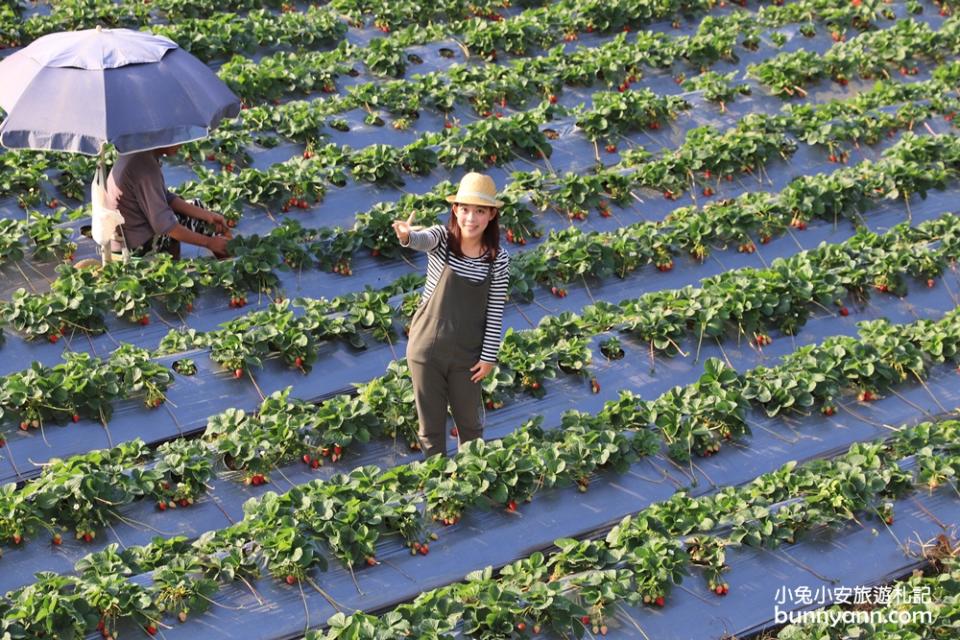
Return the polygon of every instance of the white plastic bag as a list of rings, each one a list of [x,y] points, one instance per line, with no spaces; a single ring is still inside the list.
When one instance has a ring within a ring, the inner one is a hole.
[[[108,208],[106,202],[106,176],[102,157],[98,164],[91,187],[92,224],[91,229],[91,234],[95,242],[100,246],[104,264],[112,260],[112,249],[111,244],[115,235],[122,240],[117,228],[125,221],[118,210]],[[124,243],[123,252],[123,258],[125,262],[129,254]]]

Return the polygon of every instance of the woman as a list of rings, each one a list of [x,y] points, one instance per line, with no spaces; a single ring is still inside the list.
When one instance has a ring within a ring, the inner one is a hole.
[[[411,229],[413,217],[392,223],[402,247],[428,252],[427,279],[420,306],[413,317],[406,354],[412,380],[419,419],[419,439],[426,458],[436,454],[446,455],[446,420],[448,404],[458,431],[459,445],[482,436],[480,382],[495,368],[501,340],[503,311],[509,279],[509,256],[499,245],[498,213],[503,203],[496,199],[496,187],[490,176],[470,172],[461,180],[457,194],[446,199],[453,204],[447,226],[438,225],[422,230]]]

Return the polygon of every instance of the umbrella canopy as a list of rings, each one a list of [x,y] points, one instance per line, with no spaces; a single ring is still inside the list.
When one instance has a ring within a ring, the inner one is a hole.
[[[0,105],[8,114],[0,129],[0,144],[7,147],[77,152],[98,155],[103,143],[111,143],[122,153],[157,148],[203,138],[224,118],[238,115],[241,103],[235,94],[203,63],[165,37],[126,29],[97,29],[46,35],[0,62]]]

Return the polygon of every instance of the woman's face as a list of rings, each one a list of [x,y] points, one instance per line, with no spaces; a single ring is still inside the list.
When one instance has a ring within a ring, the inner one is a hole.
[[[497,211],[494,207],[466,204],[455,204],[453,208],[461,234],[461,239],[480,240],[488,224],[495,216]]]

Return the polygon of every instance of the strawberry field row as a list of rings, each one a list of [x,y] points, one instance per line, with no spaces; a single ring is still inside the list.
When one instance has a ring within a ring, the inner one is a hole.
[[[363,17],[373,14],[377,20],[383,9],[340,0],[322,6],[310,5],[302,14],[294,2],[283,0],[245,0],[215,1],[155,0],[151,3],[124,1],[61,0],[53,5],[49,14],[34,14],[24,21],[18,10],[0,11],[0,45],[22,46],[47,33],[92,28],[97,25],[118,28],[144,28],[168,36],[193,54],[206,60],[236,51],[283,44],[305,46],[329,40],[336,42],[342,39],[347,27],[341,16],[348,11],[352,24],[362,26]],[[489,14],[509,4],[509,0],[480,0],[468,3],[461,0],[432,3],[427,7],[404,2],[394,2],[390,12],[404,12],[426,21],[458,20],[468,17],[473,11]],[[167,24],[156,24],[157,16],[167,19]],[[270,12],[279,9],[280,15]]]
[[[794,543],[799,535],[818,527],[841,527],[861,514],[892,522],[891,500],[906,494],[916,485],[933,485],[926,474],[932,458],[941,455],[952,470],[959,463],[957,422],[947,421],[904,429],[889,443],[856,444],[837,459],[798,466],[793,462],[740,488],[727,488],[713,496],[693,498],[683,492],[625,519],[600,540],[559,539],[555,543],[559,550],[549,555],[538,552],[503,567],[495,574],[491,567],[469,574],[465,581],[423,593],[413,601],[380,616],[336,614],[327,621],[328,630],[308,633],[307,640],[368,639],[391,637],[446,638],[456,632],[483,638],[523,638],[545,630],[562,635],[572,632],[577,638],[587,629],[604,636],[609,608],[618,603],[663,607],[673,586],[694,570],[701,573],[709,589],[718,595],[727,594],[725,550],[742,545],[770,549]],[[921,468],[915,474],[902,470],[897,461],[911,455]],[[922,451],[914,447],[922,442],[930,445]]]
[[[516,56],[528,56],[530,52],[578,39],[578,33],[626,31],[673,15],[710,10],[712,2],[671,2],[655,5],[635,1],[557,3],[526,11],[514,17],[486,22],[476,19],[433,28],[410,26],[386,38],[373,40],[359,53],[371,73],[399,77],[405,73],[409,59],[404,48],[454,36],[466,49],[487,61],[496,60],[498,50]],[[722,55],[730,55],[730,49],[740,38],[748,48],[757,49],[762,29],[795,21],[806,21],[808,35],[813,35],[813,19],[825,19],[832,31],[844,29],[847,24],[869,29],[877,19],[893,19],[895,15],[891,8],[878,5],[861,9],[836,1],[814,8],[815,3],[798,2],[792,11],[762,11],[756,16],[743,12],[704,20],[705,31],[694,36],[676,38],[681,56],[698,69]],[[221,69],[221,78],[246,100],[275,98],[291,92],[334,91],[332,84],[336,76],[349,71],[345,52],[309,54],[309,59],[301,59],[280,52],[256,63],[236,57]],[[783,34],[771,38],[779,46],[787,40]],[[610,58],[613,69],[623,67]],[[316,78],[308,69],[320,70]],[[675,19],[674,26],[679,27],[681,22]]]
[[[377,123],[377,110],[384,109],[397,117],[393,127],[404,128],[426,107],[448,114],[458,102],[470,102],[478,115],[488,115],[508,105],[524,107],[530,97],[555,98],[564,85],[588,86],[600,79],[608,89],[627,87],[629,78],[640,78],[642,65],[664,68],[681,59],[701,70],[722,59],[735,59],[733,49],[738,41],[751,50],[757,48],[760,39],[759,30],[765,21],[749,14],[738,13],[726,16],[707,17],[695,36],[675,38],[659,32],[641,32],[631,44],[622,36],[593,47],[580,47],[570,52],[560,48],[552,49],[545,55],[513,60],[503,66],[454,64],[447,70],[420,74],[410,79],[380,83],[370,82],[348,87],[348,95],[309,101],[295,101],[276,107],[264,105],[249,108],[229,127],[238,133],[276,130],[282,137],[310,144],[316,143],[321,129],[328,124],[343,130],[346,124],[343,120],[328,120],[329,116],[357,108],[368,109],[372,123]],[[214,139],[197,145],[222,159],[222,144]],[[793,11],[784,23],[808,18],[810,14]],[[788,7],[795,8],[805,3],[793,3]],[[841,3],[840,12],[851,6]]]
[[[585,491],[591,471],[601,466],[623,467],[637,454],[651,454],[659,448],[647,424],[658,429],[671,457],[684,462],[693,453],[707,457],[720,451],[720,442],[750,434],[745,412],[752,403],[772,417],[790,411],[806,412],[819,403],[822,413],[832,416],[842,393],[851,387],[859,390],[858,401],[869,402],[913,376],[922,381],[930,365],[954,360],[960,341],[960,311],[954,311],[938,322],[923,320],[904,326],[878,321],[861,323],[861,338],[836,337],[786,356],[778,367],[759,367],[741,375],[714,358],[707,361],[704,374],[695,384],[674,388],[653,401],[644,401],[625,391],[597,417],[574,411],[565,413],[561,429],[544,432],[534,418],[501,443],[472,442],[459,454],[454,468],[435,458],[418,484],[426,491],[421,498],[406,496],[411,518],[419,517],[414,504],[424,498],[433,517],[448,523],[458,520],[462,511],[488,499],[512,509],[542,488],[575,480]],[[168,473],[129,474],[129,487],[120,495],[126,481],[106,478],[101,483],[85,482],[81,489],[66,480],[73,469],[84,478],[125,474],[116,459],[134,460],[122,449],[104,458],[81,456],[48,467],[42,476],[17,493],[11,484],[0,512],[9,516],[0,523],[0,538],[19,543],[46,519],[54,527],[77,527],[78,537],[93,536],[116,506],[144,496],[170,495],[169,501],[193,501],[216,465],[242,471],[247,483],[266,483],[272,470],[301,458],[315,469],[328,457],[335,462],[349,445],[376,437],[415,437],[416,416],[408,374],[402,361],[390,365],[387,375],[360,386],[356,396],[339,395],[316,406],[287,398],[288,392],[273,394],[254,415],[233,408],[209,419],[202,448],[181,442],[161,448],[156,456]],[[561,317],[525,334],[542,334],[553,349],[522,349],[517,352],[540,368],[523,376],[523,385],[538,390],[537,375],[577,370],[591,359],[576,318]],[[358,519],[375,512],[377,520],[356,525],[373,537],[362,539],[351,533],[346,548],[331,544],[336,556],[349,565],[371,556],[377,537],[375,525],[383,514],[383,505],[371,511],[359,508]],[[68,486],[77,504],[58,517],[61,501],[36,502],[39,487]],[[605,305],[584,315],[603,329],[615,326],[617,315]],[[422,530],[405,520],[392,529],[413,543]],[[508,369],[484,386],[500,385],[517,375]],[[826,274],[823,281],[845,281],[840,274]],[[134,447],[136,460],[146,455],[140,443]],[[94,497],[111,486],[111,497]],[[160,509],[169,506],[167,498],[161,496]],[[509,351],[512,332],[508,332],[505,351]],[[639,430],[632,440],[623,434]],[[547,445],[561,447],[549,454]]]
[[[356,151],[345,145],[330,144],[309,147],[302,155],[263,170],[249,168],[218,173],[197,165],[198,180],[181,184],[179,191],[213,204],[231,220],[239,219],[244,201],[273,211],[309,207],[323,198],[329,185],[344,186],[348,170],[356,182],[403,184],[403,174],[425,175],[441,164],[447,169],[481,170],[492,165],[503,165],[516,157],[545,158],[553,155],[548,133],[540,127],[558,116],[573,115],[579,127],[594,141],[604,143],[607,152],[615,152],[621,135],[646,128],[657,129],[691,105],[679,98],[659,96],[647,90],[625,92],[595,94],[593,108],[569,110],[545,103],[532,110],[500,119],[482,120],[463,127],[453,127],[439,133],[427,133],[402,148],[379,143]],[[849,128],[830,128],[824,136],[823,117],[816,110],[799,123],[785,115],[750,114],[725,133],[709,125],[690,130],[681,146],[656,158],[641,148],[622,152],[623,164],[598,170],[604,176],[635,166],[639,170],[621,177],[625,189],[640,187],[658,189],[673,199],[699,183],[706,198],[714,194],[716,183],[710,180],[758,170],[774,156],[791,156],[797,146],[791,135],[813,144],[825,144],[833,151],[842,141],[877,140],[900,129],[906,129],[936,113],[953,114],[960,106],[956,98],[944,94],[927,104],[909,104],[882,116],[870,111],[850,118]],[[514,235],[531,235],[522,228],[530,224],[529,216],[507,214],[504,223]],[[537,183],[523,178],[542,175],[536,171],[515,173],[515,180],[522,183],[506,190],[516,193],[536,187]],[[842,163],[847,153],[830,155],[835,160]],[[612,195],[621,200],[629,195],[621,191]],[[571,212],[582,218],[586,212],[582,208]],[[899,102],[897,93],[888,91],[888,97]],[[567,174],[564,179],[589,179]],[[705,179],[692,175],[705,172]],[[824,112],[837,110],[825,105]]]
[[[501,356],[503,367],[485,385],[485,396],[491,408],[500,406],[508,395],[522,390],[541,395],[543,382],[561,371],[580,371],[591,358],[585,341],[591,336],[615,329],[635,334],[663,353],[674,354],[683,336],[719,337],[732,331],[763,347],[770,339],[767,332],[772,326],[791,334],[804,324],[812,306],[839,304],[839,314],[849,313],[841,301],[850,294],[865,298],[870,288],[904,295],[906,274],[931,284],[948,263],[958,258],[954,216],[946,215],[914,229],[904,225],[881,237],[864,231],[842,245],[828,246],[776,262],[767,270],[745,269],[707,279],[703,287],[650,293],[635,300],[589,307],[580,318],[571,314],[544,320],[538,329],[518,332],[508,331]],[[378,339],[386,339],[392,331],[395,313],[388,304],[388,298],[416,284],[400,280],[394,287],[335,300],[297,300],[303,312],[296,316],[286,300],[228,323],[222,329],[207,333],[173,331],[161,342],[160,353],[176,353],[199,347],[210,348],[212,360],[242,375],[244,370],[260,367],[264,358],[277,355],[288,365],[308,372],[317,357],[318,342],[340,336],[361,347],[359,330],[372,330]],[[109,403],[117,394],[99,398],[100,384],[89,387],[63,384],[63,378],[79,380],[98,379],[85,373],[90,360],[77,355],[42,376],[38,367],[10,377],[3,387],[20,388],[26,375],[35,388],[31,396],[0,404],[21,418],[21,426],[68,421],[75,415],[103,421],[109,418]],[[408,319],[419,300],[417,294],[409,294],[401,306],[400,314]],[[354,436],[332,434],[322,447],[347,446]],[[162,387],[157,384],[145,402],[151,407],[162,401]],[[399,435],[414,443],[412,419],[405,420]],[[124,351],[114,369],[129,367]],[[410,413],[409,401],[397,403]],[[939,240],[936,250],[929,246]]]
[[[538,110],[498,121],[481,122],[441,134],[429,134],[401,149],[379,144],[357,152],[333,144],[304,152],[313,162],[296,161],[278,164],[264,172],[246,169],[237,174],[204,172],[200,181],[183,185],[186,190],[219,206],[232,218],[239,215],[238,200],[270,207],[310,206],[307,199],[320,200],[328,182],[342,185],[349,167],[357,180],[400,181],[399,167],[416,174],[431,170],[439,161],[452,168],[462,165],[475,170],[491,162],[502,163],[518,151],[528,155],[551,154],[551,146],[537,125],[559,115],[573,115],[590,138],[611,140],[634,128],[655,127],[689,105],[679,99],[659,97],[648,91],[595,94],[593,108],[569,110],[543,104]],[[876,90],[846,102],[789,110],[772,120],[774,128],[785,130],[811,144],[827,144],[832,151],[844,140],[877,142],[884,132],[889,135],[898,128],[912,128],[913,124],[936,112],[951,118],[957,109],[956,99],[950,97],[960,65],[950,63],[935,70],[933,80],[915,85],[879,85]],[[47,157],[31,152],[9,152],[0,157],[8,173],[5,184],[17,195],[23,207],[40,199],[40,184],[49,166]],[[80,197],[95,163],[89,159],[72,156],[57,182]],[[648,169],[647,186],[666,189],[672,197],[682,192],[687,179],[682,166],[675,168],[673,180],[650,181],[665,170],[657,165]],[[519,210],[506,212],[504,221],[512,237],[519,239],[536,232],[528,215]],[[661,161],[675,163],[718,132],[707,128],[696,129],[678,156]],[[906,104],[896,114],[863,112],[867,109],[918,98],[928,91],[929,105]],[[18,258],[14,240],[17,228],[10,227],[0,245],[0,258]],[[557,206],[582,219],[586,212],[574,201]],[[829,122],[841,112],[852,120],[843,128]],[[644,152],[624,154],[631,164],[649,157]],[[231,154],[243,153],[241,140],[233,140]],[[712,194],[714,188],[707,183],[703,194]],[[66,245],[60,253],[68,255],[72,248]],[[725,169],[713,166],[718,178]],[[846,157],[846,153],[835,153],[838,161]],[[754,128],[771,125],[761,121]],[[382,249],[375,245],[369,247],[379,253]],[[715,148],[714,155],[724,152]]]
[[[622,521],[603,541],[557,540],[560,551],[547,560],[540,553],[506,567],[495,581],[490,569],[469,576],[467,586],[476,588],[456,599],[450,628],[464,617],[466,633],[512,637],[517,621],[562,630],[603,621],[604,607],[623,597],[662,606],[670,590],[692,566],[702,569],[710,588],[723,587],[724,547],[740,544],[775,547],[816,526],[842,525],[859,513],[892,519],[891,501],[917,484],[932,485],[943,471],[957,466],[957,422],[945,422],[908,428],[886,444],[854,445],[846,456],[799,467],[791,464],[738,489],[728,488],[716,496],[692,498],[683,492]],[[416,508],[404,501],[423,481],[421,470],[446,464],[437,457],[428,462],[382,472],[373,467],[296,488],[283,495],[269,493],[246,504],[244,521],[190,544],[179,538],[119,551],[115,544],[78,562],[79,576],[38,575],[38,582],[13,592],[0,604],[3,628],[27,633],[86,632],[99,623],[110,635],[120,617],[156,628],[164,614],[181,616],[204,610],[219,581],[258,577],[261,567],[292,584],[308,578],[307,571],[323,565],[319,542],[330,539],[332,521],[322,515],[346,511],[361,498],[381,505],[367,514],[410,535],[417,529]],[[452,612],[443,602],[445,590],[465,588],[455,585],[422,595],[412,604],[397,608],[435,626]],[[378,620],[357,613],[355,618],[334,617],[330,622],[332,630],[359,622],[379,624]],[[48,617],[38,619],[28,613],[53,599],[61,600]],[[896,461],[908,455],[916,456],[917,475],[900,470]],[[126,575],[153,571],[151,585],[128,581]],[[563,596],[571,587],[579,589],[585,609]],[[487,589],[510,584],[511,578],[540,588]],[[469,473],[469,450],[453,468]],[[414,541],[412,550],[427,553],[428,543]],[[99,605],[108,592],[113,606]],[[384,621],[410,622],[387,614]],[[476,440],[472,449],[484,451],[483,443]],[[353,495],[347,504],[336,499]]]
[[[774,58],[749,68],[749,73],[782,97],[807,94],[803,87],[812,81],[828,76],[843,86],[856,75],[868,80],[874,76],[889,77],[888,66],[897,65],[901,75],[915,75],[918,71],[917,62],[924,59],[939,61],[960,51],[960,19],[952,16],[944,20],[939,30],[934,30],[927,22],[911,19],[900,20],[888,29],[866,32],[847,42],[839,42],[823,54],[802,50],[781,54]]]
[[[511,264],[511,295],[530,300],[538,283],[550,286],[556,295],[564,295],[563,286],[584,277],[622,277],[645,264],[655,264],[662,270],[672,268],[673,257],[684,250],[703,260],[712,245],[736,244],[745,252],[792,226],[801,227],[814,217],[830,220],[855,216],[877,198],[899,198],[945,186],[960,166],[960,142],[953,136],[918,137],[908,133],[876,163],[867,161],[831,174],[797,178],[781,194],[757,193],[708,205],[678,209],[662,222],[640,222],[612,233],[584,233],[572,228],[554,234],[537,249],[516,255]],[[103,317],[111,308],[116,315],[140,322],[148,315],[150,300],[160,300],[170,312],[188,311],[200,285],[224,288],[239,305],[250,291],[274,290],[279,283],[274,268],[301,268],[317,259],[319,266],[349,274],[348,257],[361,246],[369,245],[388,256],[401,254],[390,224],[410,211],[418,211],[417,222],[434,225],[447,206],[441,196],[453,190],[446,182],[425,196],[406,196],[397,204],[380,204],[369,214],[360,214],[355,230],[312,232],[289,220],[265,237],[252,236],[234,239],[230,247],[236,259],[226,262],[203,260],[173,262],[162,257],[145,263],[111,263],[99,278],[93,273],[64,265],[48,293],[34,294],[20,288],[2,308],[3,320],[27,337],[57,338],[63,328],[96,332],[103,329]],[[544,177],[530,174],[505,194],[507,218],[519,208],[517,194],[520,186],[533,192],[532,202],[541,207],[558,206],[557,201],[572,202],[563,206],[590,207],[615,190],[621,199],[630,190],[629,176],[610,170],[594,176],[566,178],[548,201]]]
[[[871,289],[905,296],[908,276],[932,286],[946,267],[960,258],[959,220],[950,213],[912,229],[906,222],[883,236],[863,230],[847,242],[776,260],[770,268],[734,270],[705,280],[700,288],[656,291],[616,305],[607,302],[590,307],[581,317],[568,313],[542,320],[539,329],[507,332],[500,355],[501,370],[496,377],[497,387],[487,387],[487,400],[498,406],[504,395],[521,391],[540,391],[545,380],[554,377],[559,369],[570,371],[577,360],[588,361],[581,348],[572,347],[581,339],[616,329],[651,343],[651,349],[672,355],[679,351],[678,342],[689,335],[715,339],[732,333],[762,348],[772,340],[767,332],[774,328],[792,336],[804,325],[814,308],[836,306],[841,315],[850,314],[843,301],[851,295],[866,300]],[[211,359],[229,370],[243,371],[261,367],[265,357],[278,356],[286,365],[308,372],[316,360],[321,341],[340,336],[358,340],[357,326],[373,330],[375,339],[386,340],[391,336],[395,314],[408,323],[420,300],[419,293],[409,293],[395,311],[388,305],[389,292],[367,293],[356,299],[347,316],[333,317],[345,303],[298,299],[294,304],[303,310],[298,316],[286,300],[224,324],[221,329],[208,332],[173,330],[163,339],[157,353],[174,354],[198,348],[209,349]],[[412,432],[403,435],[414,442]]]
[[[173,380],[167,367],[151,361],[148,351],[125,343],[111,353],[108,359],[102,360],[80,352],[64,353],[64,362],[50,367],[35,362],[27,369],[0,378],[0,423],[18,420],[20,429],[40,428],[44,423],[53,420],[60,422],[78,422],[82,417],[106,424],[113,412],[113,404],[119,400],[142,396],[146,407],[158,407],[164,399],[164,392]],[[0,434],[0,447],[6,443]]]
[[[540,95],[555,99],[563,84],[591,84],[599,76],[611,87],[624,88],[630,79],[640,76],[640,65],[668,66],[674,59],[689,59],[697,52],[696,65],[703,67],[723,57],[732,57],[732,46],[748,27],[744,21],[754,19],[746,13],[711,20],[709,27],[689,41],[651,33],[644,34],[632,45],[621,37],[596,49],[582,49],[570,54],[558,49],[543,57],[514,61],[511,69],[495,66],[484,67],[457,65],[450,70],[450,84],[444,83],[444,73],[433,72],[409,81],[392,82],[385,85],[372,83],[351,87],[349,96],[332,100],[299,101],[278,107],[261,106],[247,111],[233,124],[222,127],[211,139],[188,145],[182,152],[187,159],[215,158],[228,167],[240,167],[250,161],[243,147],[253,141],[252,133],[275,129],[285,137],[315,146],[324,123],[344,127],[345,121],[328,122],[328,116],[357,107],[381,107],[397,114],[405,124],[418,115],[419,105],[432,105],[447,114],[463,96],[468,96],[478,113],[490,115],[495,103],[523,104],[529,96]],[[49,165],[49,157],[30,153],[24,157],[5,159],[9,188],[0,189],[0,193],[15,193],[23,206],[36,203],[40,196],[39,181]],[[62,171],[56,180],[65,195],[81,199],[94,169],[94,159],[67,155],[54,167]],[[611,105],[586,114],[580,120],[592,139],[608,138],[618,133],[604,126],[595,132],[591,130],[595,123],[616,121],[617,117],[634,111],[609,98]],[[726,44],[718,47],[715,40],[722,23]],[[496,150],[474,155],[484,163]],[[256,138],[261,144],[272,144],[272,140],[261,135]],[[549,146],[540,141],[540,148],[548,153]],[[407,161],[409,167],[419,167],[419,163]],[[510,156],[502,151],[499,156],[505,160]]]

